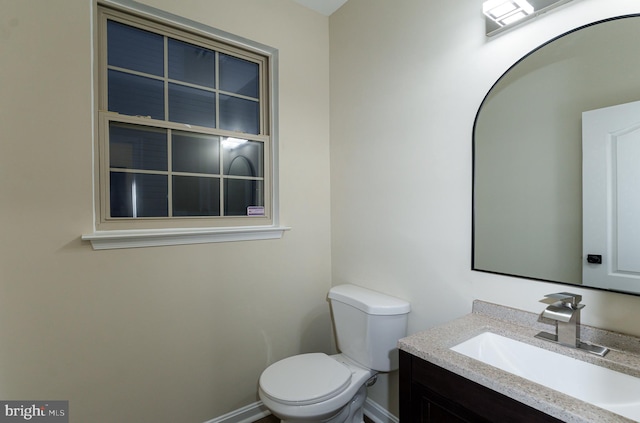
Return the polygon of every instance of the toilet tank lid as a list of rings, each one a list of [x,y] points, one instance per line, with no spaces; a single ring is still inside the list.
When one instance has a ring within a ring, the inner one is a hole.
[[[328,295],[329,299],[350,305],[368,314],[375,315],[390,315],[407,314],[410,310],[410,303],[401,299],[392,296],[351,284],[345,284],[331,288]]]

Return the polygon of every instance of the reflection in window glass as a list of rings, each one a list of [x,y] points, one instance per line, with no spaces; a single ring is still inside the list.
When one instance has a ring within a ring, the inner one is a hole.
[[[111,172],[110,210],[112,217],[166,217],[168,208],[168,198],[167,200],[168,188],[167,177],[163,175],[143,174],[139,174],[119,172]]]
[[[215,116],[215,93],[195,88],[174,84],[169,84],[169,121],[209,127],[215,127],[216,123]]]
[[[158,76],[162,76],[164,72],[164,49],[163,36],[110,20],[107,24],[107,28],[108,36],[107,40],[108,64],[114,66]]]
[[[206,173],[211,174],[219,174],[219,137],[179,132],[174,132],[172,147],[172,163],[174,172]]]
[[[198,85],[214,88],[215,84],[215,52],[190,44],[172,39],[168,39],[168,62],[169,78]]]
[[[220,216],[220,179],[207,177],[173,176],[173,216]]]
[[[222,143],[223,145],[223,153],[224,173],[228,175],[238,176],[263,177],[263,151],[264,147],[263,143],[258,142],[225,138]]]
[[[108,110],[127,115],[136,116],[148,116],[154,119],[164,119],[164,84],[162,81],[112,70],[108,71]]]
[[[228,92],[242,95],[254,98],[258,98],[259,88],[258,80],[259,69],[258,64],[223,54],[219,54],[220,70],[220,89]]]
[[[262,197],[263,187],[262,181],[235,179],[225,179],[224,183],[225,193],[225,205],[224,214],[230,216],[246,216],[248,206],[264,206],[264,202]]]
[[[117,168],[136,169],[149,170],[167,170],[167,137],[166,130],[119,123],[115,122],[111,122],[109,126],[109,148],[110,168]]]
[[[222,94],[219,96],[220,102],[220,128],[226,130],[255,134],[259,134],[259,103],[255,101],[243,99]]]

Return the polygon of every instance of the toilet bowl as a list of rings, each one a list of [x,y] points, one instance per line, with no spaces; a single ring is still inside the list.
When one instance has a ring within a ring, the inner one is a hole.
[[[398,352],[396,346],[398,340],[406,335],[407,317],[411,307],[406,301],[354,285],[347,284],[331,288],[328,296],[331,306],[337,344],[340,354],[332,355],[321,353],[302,354],[283,359],[269,366],[260,376],[258,394],[263,403],[275,416],[288,423],[362,423],[367,387],[374,383],[378,372],[388,372],[398,369]]]
[[[290,357],[273,364],[261,375],[259,383],[259,395],[264,405],[276,416],[285,422],[323,422],[332,423],[353,422],[358,423],[362,422],[362,410],[366,396],[366,384],[377,374],[373,370],[364,368],[340,354],[330,356],[322,353],[311,353]]]

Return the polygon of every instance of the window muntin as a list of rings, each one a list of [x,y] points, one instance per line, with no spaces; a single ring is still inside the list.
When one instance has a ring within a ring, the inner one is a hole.
[[[100,226],[106,229],[192,227],[196,218],[198,226],[237,226],[271,224],[270,150],[271,146],[268,128],[268,57],[216,41],[101,7],[100,20],[103,51],[99,102],[100,116]],[[264,206],[264,216],[249,216],[248,207]]]

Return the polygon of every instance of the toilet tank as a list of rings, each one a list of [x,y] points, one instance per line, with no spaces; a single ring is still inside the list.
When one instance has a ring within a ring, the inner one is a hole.
[[[361,287],[349,284],[332,287],[328,295],[331,305],[338,348],[342,354],[367,368],[382,372],[392,371],[398,369],[398,358],[397,341],[406,335],[408,314],[410,310],[410,304],[404,300]]]

